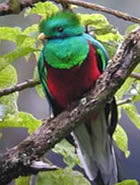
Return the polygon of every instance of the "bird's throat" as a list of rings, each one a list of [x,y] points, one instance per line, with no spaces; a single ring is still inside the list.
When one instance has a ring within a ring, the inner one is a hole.
[[[53,39],[49,40],[44,50],[45,53],[44,54],[48,64],[55,68],[64,69],[69,69],[73,67],[74,66],[79,65],[79,67],[87,56],[89,51],[89,46],[87,40],[82,36],[72,36],[74,37],[62,38]]]

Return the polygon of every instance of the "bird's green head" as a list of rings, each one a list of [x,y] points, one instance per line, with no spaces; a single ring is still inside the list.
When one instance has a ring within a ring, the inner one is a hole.
[[[64,11],[59,12],[47,19],[42,21],[40,24],[40,32],[44,33],[47,39],[48,38],[64,38],[68,37],[75,36],[83,34],[84,30],[84,28],[80,23],[79,17],[71,11],[66,10]]]

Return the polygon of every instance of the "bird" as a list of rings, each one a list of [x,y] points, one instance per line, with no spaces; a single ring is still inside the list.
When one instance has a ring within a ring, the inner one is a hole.
[[[45,95],[53,112],[54,116],[56,116],[65,110],[71,103],[84,97],[85,93],[94,87],[95,83],[106,67],[109,59],[107,51],[101,43],[93,37],[86,33],[83,25],[81,25],[80,18],[77,14],[69,10],[62,10],[41,21],[39,28],[40,32],[39,39],[44,40],[44,45],[40,53],[38,64],[38,71],[41,84]],[[78,156],[87,176],[90,181],[94,181],[98,184],[107,185],[115,185],[118,181],[118,173],[117,160],[115,154],[112,137],[117,124],[117,106],[114,98],[113,98],[94,113],[83,123],[73,130],[72,135],[74,139]]]

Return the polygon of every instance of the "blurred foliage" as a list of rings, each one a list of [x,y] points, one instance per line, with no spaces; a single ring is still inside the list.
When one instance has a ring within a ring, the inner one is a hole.
[[[133,24],[131,25],[126,29],[125,33],[127,34],[134,30],[135,29],[140,25],[138,24]]]
[[[28,8],[25,14],[27,16],[32,14],[36,14],[41,16],[43,18],[47,18],[51,16],[51,15],[56,13],[58,11],[58,7],[53,3],[49,2],[44,2],[46,3],[38,2],[40,3],[36,3],[33,8]]]
[[[128,140],[126,132],[124,130],[121,125],[118,124],[116,128],[114,135],[113,133],[113,138],[117,145],[121,150],[122,151],[124,152],[126,157],[128,157],[130,153],[130,151],[128,149]]]
[[[15,85],[17,82],[17,74],[15,68],[11,65],[9,65],[3,69],[0,73],[0,89],[2,89]],[[17,103],[18,93],[14,93],[12,94],[11,94],[7,96],[0,97],[0,103],[4,105],[7,109],[7,111],[5,112],[9,113],[13,114],[13,113],[17,112]]]
[[[31,179],[31,177],[20,177],[16,179],[15,185],[30,185]]]
[[[0,122],[0,128],[12,127],[23,128],[27,128],[29,133],[30,134],[36,130],[36,128],[37,128],[41,125],[41,121],[36,119],[33,115],[28,113],[22,112],[18,112],[14,114],[7,114],[3,120],[3,121]]]
[[[125,111],[132,122],[132,124],[133,122],[135,126],[139,129],[140,129],[140,114],[138,113],[135,105],[131,103],[132,104],[125,104],[121,106]]]
[[[113,57],[117,48],[119,44],[123,39],[123,37],[119,32],[118,30],[113,27],[114,26],[110,24],[106,18],[106,17],[100,14],[78,14],[81,20],[81,22],[84,26],[88,26],[89,30],[93,30],[94,35],[97,40],[98,40],[104,45],[108,52],[110,57]]]
[[[19,58],[24,57],[28,60],[30,56],[34,54],[37,61],[41,50],[43,45],[43,43],[37,40],[37,37],[39,33],[38,26],[39,22],[38,24],[34,24],[28,27],[23,30],[18,27],[0,27],[0,40],[13,42],[15,48],[14,50],[1,56],[0,57],[0,90],[14,85],[17,83],[17,74],[15,68],[11,64]],[[59,143],[55,145],[53,151],[62,155],[64,159],[64,161],[69,167],[59,170],[40,173],[37,181],[37,185],[43,185],[47,184],[52,185],[60,185],[89,185],[90,183],[85,179],[81,173],[71,169],[80,162],[75,153],[75,148],[69,144],[65,139]],[[124,38],[114,26],[109,23],[105,16],[98,14],[78,14],[82,25],[88,28],[90,34],[103,43],[108,52],[110,57],[112,57],[116,51],[117,48]],[[36,119],[34,116],[28,113],[18,111],[17,101],[18,97],[18,93],[14,93],[7,96],[0,97],[0,128],[13,127],[23,127],[28,129],[30,135],[34,130],[40,126],[41,121]],[[135,125],[140,130],[140,116],[136,108],[135,103],[140,101],[140,83],[135,79],[129,77],[118,91],[116,94],[116,98],[119,102],[127,98],[131,98],[131,103],[123,104],[118,105],[119,114],[119,118],[121,118],[121,110],[123,109],[130,119]],[[53,14],[60,10],[54,3],[50,2],[45,2],[43,3],[39,2],[32,8],[28,8],[25,13],[25,16],[30,16],[31,14],[35,14],[39,15],[41,20],[49,17]],[[119,148],[124,152],[126,157],[128,157],[130,153],[128,149],[128,140],[127,135],[123,128],[118,124],[115,133],[113,137]],[[16,185],[25,184],[27,185],[30,184],[30,177],[19,177],[16,181]],[[137,185],[138,183],[134,180],[126,180],[116,185]],[[130,26],[126,30],[126,35],[139,25],[135,24]],[[40,84],[37,88],[38,94],[44,97]],[[34,79],[38,79],[38,73],[36,68],[33,75]],[[134,71],[140,74],[140,63]]]
[[[64,157],[64,161],[68,166],[72,168],[76,165],[79,165],[80,163],[80,162],[77,155],[76,154],[75,147],[73,146],[68,142],[64,139],[64,141],[63,139],[60,143],[56,144],[54,148],[53,147],[53,151],[60,154]]]
[[[84,177],[80,172],[72,170],[71,168],[64,168],[66,169],[55,170],[57,171],[53,171],[41,173],[40,172],[39,177],[37,183],[37,185],[61,185],[59,184],[64,185],[90,185],[89,181],[85,178]]]
[[[1,122],[4,118],[6,114],[8,108],[6,108],[6,106],[2,104],[0,104],[0,120]]]
[[[35,87],[37,92],[40,97],[45,99],[45,96],[43,91],[42,88],[41,84],[40,84]],[[39,80],[38,68],[36,66],[35,68],[33,76],[34,81],[35,80]]]
[[[121,182],[116,184],[117,185],[138,185],[138,182],[135,180],[125,180]]]

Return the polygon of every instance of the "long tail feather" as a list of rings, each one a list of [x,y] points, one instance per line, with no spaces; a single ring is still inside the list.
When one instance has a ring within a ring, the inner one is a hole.
[[[84,169],[86,173],[90,180],[94,180],[97,179],[99,174],[100,174],[101,178],[104,183],[104,184],[101,185],[114,185],[117,181],[118,172],[117,167],[115,154],[112,143],[112,139],[108,133],[108,127],[106,121],[104,110],[103,110],[97,115],[96,119],[95,117],[91,118],[89,123],[82,124],[77,128],[75,129],[73,133],[77,147],[77,152]]]

